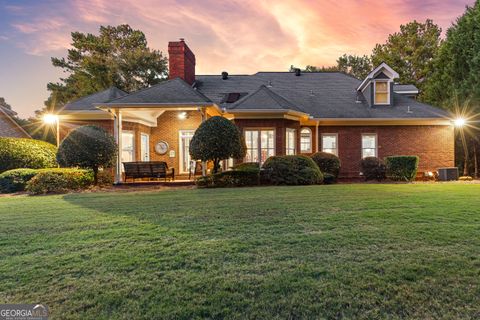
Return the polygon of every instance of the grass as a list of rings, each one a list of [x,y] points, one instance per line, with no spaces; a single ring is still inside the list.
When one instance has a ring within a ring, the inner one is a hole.
[[[117,319],[268,318],[443,319],[480,318],[480,185],[435,184],[431,185],[345,185],[298,187],[274,187],[129,193],[104,193],[0,198],[0,303],[44,303],[49,306],[53,319]]]

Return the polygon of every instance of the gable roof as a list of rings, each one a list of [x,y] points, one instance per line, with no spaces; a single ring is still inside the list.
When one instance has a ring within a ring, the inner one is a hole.
[[[175,78],[175,79],[162,82],[158,84],[132,93],[107,102],[106,105],[117,105],[148,104],[211,104],[211,100],[204,95],[193,88],[180,78]]]
[[[16,115],[15,111],[0,106],[0,136],[5,137],[29,138],[31,138],[30,134],[27,133],[12,117]]]
[[[370,82],[372,79],[376,78],[379,74],[383,73],[384,74],[380,77],[383,78],[389,78],[393,80],[394,79],[399,78],[399,74],[388,65],[384,62],[382,62],[382,63],[372,70],[365,78],[360,84],[357,88],[358,91],[362,91]]]
[[[229,106],[229,110],[235,111],[236,110],[279,110],[293,110],[303,112],[303,111],[294,105],[294,104],[278,94],[274,92],[264,85],[261,85],[258,89],[236,102]]]
[[[74,111],[83,110],[97,110],[95,106],[96,103],[104,103],[117,98],[127,95],[128,93],[113,86],[102,91],[88,95],[77,100],[68,103],[64,106],[62,110]]]

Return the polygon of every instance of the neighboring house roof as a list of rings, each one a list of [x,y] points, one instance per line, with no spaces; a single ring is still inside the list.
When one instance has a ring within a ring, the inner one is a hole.
[[[419,93],[419,92],[418,88],[414,85],[408,84],[394,84],[394,88],[393,86],[394,92],[401,93],[410,93],[414,94]]]
[[[62,110],[72,111],[87,110],[97,110],[94,104],[99,103],[104,103],[117,98],[127,95],[128,93],[113,86],[105,90],[92,94],[86,96],[79,99],[66,104]]]
[[[274,92],[264,85],[261,85],[258,89],[236,102],[229,106],[229,110],[292,110],[304,112],[292,103],[283,97],[278,94]]]
[[[28,138],[32,138],[12,117],[16,115],[15,111],[0,106],[0,137],[5,137]]]
[[[137,104],[211,104],[210,98],[209,99],[197,90],[193,88],[180,78],[175,78],[175,79],[162,82],[156,85],[143,89],[110,101],[106,105]]]

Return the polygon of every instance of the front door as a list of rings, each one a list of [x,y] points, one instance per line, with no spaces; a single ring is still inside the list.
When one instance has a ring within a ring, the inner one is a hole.
[[[189,152],[189,150],[190,142],[193,136],[195,131],[193,130],[180,130],[179,133],[179,137],[180,167],[180,173],[188,173],[190,165],[191,158]]]
[[[150,161],[149,152],[149,135],[144,133],[141,133],[141,161]]]

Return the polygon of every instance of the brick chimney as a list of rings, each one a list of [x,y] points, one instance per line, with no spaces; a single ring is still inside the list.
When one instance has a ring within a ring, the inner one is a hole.
[[[183,38],[181,38],[180,41],[169,42],[168,46],[169,62],[169,79],[174,79],[178,77],[182,78],[186,82],[191,85],[195,82],[195,56],[185,42]]]

